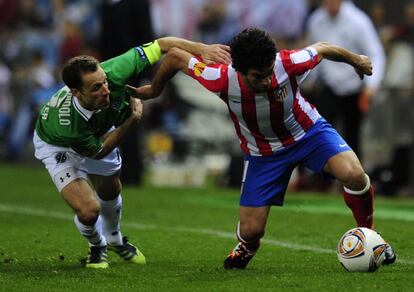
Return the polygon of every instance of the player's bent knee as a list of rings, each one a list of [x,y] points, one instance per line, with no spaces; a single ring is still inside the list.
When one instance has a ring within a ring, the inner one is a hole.
[[[367,181],[366,175],[364,171],[354,170],[349,176],[348,180],[349,184],[353,185],[359,189],[365,188]]]
[[[98,203],[94,204],[88,204],[77,210],[75,212],[80,222],[87,225],[92,225],[97,221],[100,211],[100,207]]]
[[[99,211],[98,213],[91,211],[79,211],[81,212],[76,212],[76,214],[80,222],[86,225],[91,225],[95,224],[98,218],[99,214]]]
[[[354,165],[345,169],[343,172],[342,180],[345,185],[349,184],[354,185],[358,185],[365,186],[366,179],[364,170],[363,170],[361,166],[355,165]]]
[[[102,180],[102,179],[99,181],[95,181],[94,184],[95,187],[98,195],[101,199],[110,200],[115,199],[121,192],[122,188],[122,184],[119,178],[108,178],[107,182]]]
[[[265,231],[264,226],[262,226],[258,224],[246,224],[243,226],[244,225],[241,226],[240,235],[244,240],[248,242],[257,240],[263,237],[265,233]]]

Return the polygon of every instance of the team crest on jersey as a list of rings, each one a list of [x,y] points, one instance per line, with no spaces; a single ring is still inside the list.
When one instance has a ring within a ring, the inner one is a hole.
[[[117,99],[113,101],[111,105],[112,109],[116,110],[117,111],[119,110],[120,106],[120,102],[118,98]]]
[[[283,87],[278,89],[274,91],[276,101],[283,102],[285,101],[288,95],[288,91],[287,86],[285,86]]]
[[[206,64],[205,64],[201,62],[198,62],[194,64],[193,69],[195,76],[199,77],[200,76],[201,76],[206,67]]]

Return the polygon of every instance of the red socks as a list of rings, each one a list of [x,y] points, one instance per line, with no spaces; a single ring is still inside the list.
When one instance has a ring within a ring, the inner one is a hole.
[[[354,217],[356,221],[358,227],[365,227],[373,229],[373,212],[374,208],[373,204],[374,200],[374,188],[372,184],[366,193],[359,195],[354,195],[350,194],[344,189],[344,199],[346,204],[352,211]]]

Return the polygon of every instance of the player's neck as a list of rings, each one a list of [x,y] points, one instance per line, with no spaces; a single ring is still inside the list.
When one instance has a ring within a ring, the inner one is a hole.
[[[88,104],[80,97],[76,97],[76,98],[81,106],[85,109],[89,111],[95,111],[96,109],[92,106]]]

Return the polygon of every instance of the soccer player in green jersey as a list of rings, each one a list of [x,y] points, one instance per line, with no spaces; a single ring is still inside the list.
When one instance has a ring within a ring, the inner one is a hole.
[[[94,268],[108,268],[107,249],[113,251],[125,260],[137,264],[145,264],[145,256],[121,234],[120,225],[122,205],[120,174],[122,160],[117,147],[130,128],[141,119],[143,108],[142,101],[128,96],[125,86],[128,79],[159,60],[162,53],[167,53],[173,46],[201,56],[207,62],[230,62],[229,47],[222,45],[207,45],[173,37],[165,37],[150,43],[133,48],[121,55],[101,63],[90,56],[78,56],[69,60],[63,69],[62,76],[65,86],[58,91],[40,111],[34,135],[35,157],[43,162],[62,197],[75,212],[74,221],[79,231],[89,244],[90,248],[85,267]],[[91,186],[87,181],[87,176],[91,180]]]

